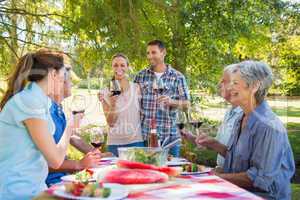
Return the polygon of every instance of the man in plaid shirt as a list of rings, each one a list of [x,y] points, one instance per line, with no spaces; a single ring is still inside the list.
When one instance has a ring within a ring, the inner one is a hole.
[[[186,109],[189,105],[190,98],[187,84],[184,75],[173,68],[169,65],[164,63],[164,59],[166,55],[166,49],[164,43],[158,40],[155,40],[148,43],[147,50],[147,58],[151,66],[139,72],[134,81],[139,84],[141,89],[141,113],[142,133],[145,140],[150,132],[150,128],[151,120],[155,118],[156,124],[157,136],[162,143],[166,140],[166,144],[167,144],[181,137],[176,125],[176,117],[178,109]],[[178,158],[180,151],[180,144],[178,144],[170,149],[170,153]],[[155,92],[156,87],[162,90],[159,95],[156,90]],[[164,88],[160,88],[162,84]]]

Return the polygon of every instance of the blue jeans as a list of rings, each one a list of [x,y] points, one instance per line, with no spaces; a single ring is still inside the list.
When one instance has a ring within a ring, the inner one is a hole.
[[[137,142],[133,143],[124,145],[109,145],[107,146],[107,150],[112,153],[116,156],[118,156],[118,148],[123,147],[145,147],[145,146],[144,142]]]

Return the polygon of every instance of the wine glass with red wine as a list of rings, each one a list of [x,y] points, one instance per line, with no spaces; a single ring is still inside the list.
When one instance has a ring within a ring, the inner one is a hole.
[[[91,145],[95,148],[100,149],[98,148],[102,149],[102,145],[104,144],[104,138],[103,131],[99,129],[100,130],[95,130],[91,133],[90,138]]]
[[[196,111],[198,110],[194,108],[196,107],[191,107],[193,108],[189,109],[188,116],[189,125],[190,125],[195,129],[197,130],[198,129],[202,126],[203,123],[204,122],[199,119],[199,112]]]
[[[165,86],[164,80],[161,78],[159,78],[158,82],[157,86],[158,84],[158,93],[159,95],[163,95],[164,94]]]
[[[112,81],[111,79],[110,86],[110,91],[112,95],[113,96],[117,96],[121,94],[121,88],[120,84],[118,80],[113,79]]]
[[[181,110],[180,109],[177,113],[176,120],[176,124],[180,131],[181,130],[185,127],[185,125],[187,122],[187,117],[185,112]]]
[[[86,100],[84,96],[82,95],[75,95],[72,100],[71,104],[72,114],[75,115],[80,113],[84,113],[85,112],[86,104]]]

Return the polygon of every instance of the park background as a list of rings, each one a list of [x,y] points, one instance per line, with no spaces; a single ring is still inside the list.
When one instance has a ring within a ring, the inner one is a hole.
[[[40,48],[45,48],[62,50],[70,56],[74,71],[73,78],[74,86],[73,95],[64,102],[66,112],[70,111],[73,97],[80,95],[85,97],[86,115],[83,123],[82,134],[86,136],[91,128],[95,126],[106,126],[101,106],[96,97],[98,91],[112,75],[110,64],[112,55],[118,52],[123,52],[128,56],[131,62],[131,78],[140,70],[147,66],[146,53],[147,42],[154,39],[159,39],[165,42],[167,47],[167,62],[186,76],[192,96],[192,105],[191,110],[193,117],[203,120],[209,128],[212,135],[216,134],[216,129],[229,105],[217,96],[217,84],[225,65],[248,59],[263,60],[271,66],[276,77],[268,98],[269,103],[288,129],[289,138],[293,149],[297,171],[293,180],[293,199],[299,199],[300,195],[300,20],[300,1],[294,0],[159,0],[0,0],[0,98],[5,90],[6,81],[20,56]],[[182,155],[199,163],[215,166],[215,156],[213,152],[195,150],[192,144],[184,143]],[[78,160],[82,155],[74,149],[69,148],[69,156]]]

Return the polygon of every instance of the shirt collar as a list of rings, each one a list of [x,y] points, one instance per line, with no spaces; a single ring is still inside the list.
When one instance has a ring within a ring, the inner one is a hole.
[[[266,115],[266,111],[270,110],[270,108],[266,101],[263,101],[260,105],[256,107],[254,111],[253,110],[249,117],[247,124],[248,128],[251,129],[254,125],[256,121],[266,121],[266,123],[268,119],[265,117],[267,117]]]
[[[228,114],[229,119],[230,118],[236,116],[236,118],[239,118],[237,116],[242,116],[243,115],[243,111],[239,106],[237,107],[232,107],[229,113]]]
[[[36,96],[40,98],[41,102],[42,101],[44,105],[46,105],[49,110],[52,104],[52,100],[47,96],[39,85],[35,82],[31,82],[28,86],[28,89],[34,92],[35,95],[36,93]]]
[[[166,64],[167,69],[166,70],[164,73],[164,74],[170,75],[168,74],[172,74],[173,70],[174,70],[170,64]],[[154,72],[151,67],[150,65],[147,69],[148,72],[154,74]]]

